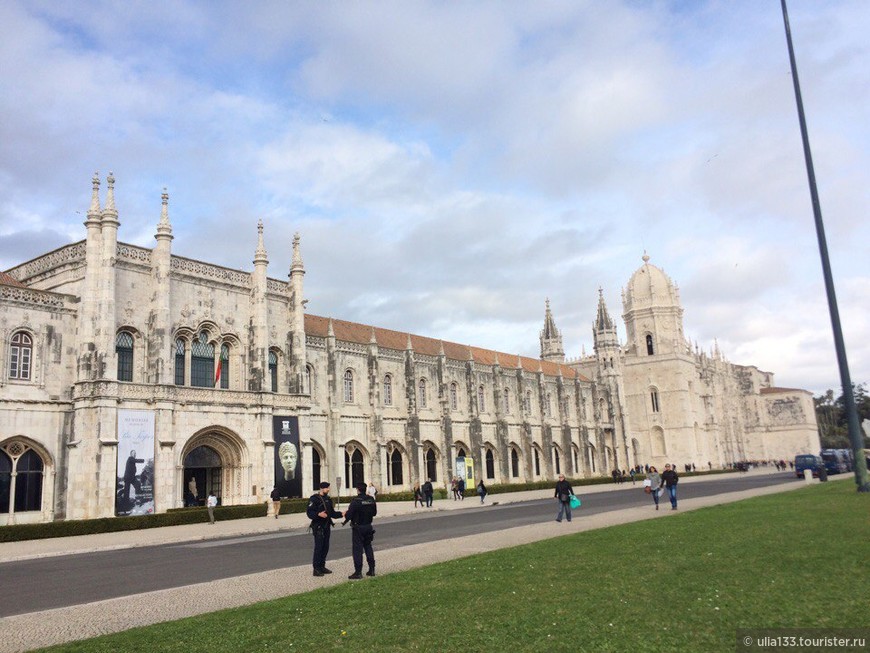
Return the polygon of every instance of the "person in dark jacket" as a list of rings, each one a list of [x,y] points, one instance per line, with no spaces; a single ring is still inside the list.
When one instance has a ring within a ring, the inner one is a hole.
[[[559,511],[556,518],[556,522],[561,522],[564,514],[568,522],[572,520],[570,502],[570,498],[574,493],[570,485],[565,479],[564,474],[560,474],[555,487],[555,497],[559,504]]]
[[[673,511],[677,509],[677,490],[678,476],[676,471],[670,464],[666,464],[665,469],[661,476],[667,490]]]
[[[426,479],[428,480],[423,484],[422,488],[423,494],[426,500],[426,507],[432,507],[433,498],[434,490],[430,479]]]
[[[488,493],[484,483],[484,479],[481,479],[477,486],[477,492],[480,498],[481,505],[483,504],[485,498]]]
[[[362,579],[362,560],[364,552],[368,565],[367,576],[375,576],[375,560],[372,546],[372,542],[375,531],[372,526],[372,522],[377,513],[377,504],[375,498],[367,494],[365,484],[358,484],[356,488],[358,492],[358,496],[351,500],[348,508],[344,514],[344,523],[351,522],[352,529],[352,554],[354,565],[354,572],[347,578],[352,579]]]
[[[281,504],[281,494],[279,489],[275,486],[270,494],[270,498],[272,502],[271,511],[274,515],[275,519],[277,519],[280,512]]]
[[[341,518],[342,514],[334,510],[333,502],[329,497],[330,486],[329,482],[321,482],[319,492],[310,497],[306,513],[311,520],[310,528],[314,537],[313,566],[314,570],[313,575],[317,577],[333,572],[325,567],[328,551],[333,519]]]

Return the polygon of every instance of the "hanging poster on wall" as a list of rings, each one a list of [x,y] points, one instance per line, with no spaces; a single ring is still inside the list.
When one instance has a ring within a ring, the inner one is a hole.
[[[118,438],[115,516],[144,515],[154,513],[154,471],[155,427],[154,413],[150,411],[119,410],[117,428]]]
[[[282,497],[302,497],[302,477],[298,417],[286,416],[273,416],[273,430],[275,446],[275,485],[278,489]]]

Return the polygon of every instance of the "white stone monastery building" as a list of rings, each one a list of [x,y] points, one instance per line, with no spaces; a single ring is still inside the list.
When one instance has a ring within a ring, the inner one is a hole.
[[[251,273],[174,255],[166,192],[152,249],[121,243],[111,173],[103,207],[95,175],[85,238],[0,273],[0,514],[0,524],[115,516],[117,500],[150,493],[149,511],[162,512],[215,492],[225,505],[264,502],[276,481],[276,419],[298,427],[299,494],[307,495],[322,479],[348,486],[372,479],[382,492],[404,491],[427,478],[444,488],[461,460],[473,482],[504,483],[606,475],[615,468],[668,462],[718,468],[740,460],[792,458],[797,453],[818,452],[819,445],[811,392],[773,387],[773,374],[725,361],[715,348],[709,356],[686,342],[678,288],[647,256],[622,293],[627,342],[621,344],[602,295],[593,326],[595,354],[568,362],[548,302],[539,360],[305,313],[300,236],[294,237],[291,268],[284,280],[270,279],[261,223]],[[130,415],[146,420],[153,432],[148,451],[122,452],[118,425]],[[137,475],[119,472],[128,456]]]

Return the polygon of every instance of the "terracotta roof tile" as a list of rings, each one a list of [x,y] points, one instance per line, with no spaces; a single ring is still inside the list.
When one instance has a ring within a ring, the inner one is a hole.
[[[803,389],[788,388],[778,387],[766,387],[760,389],[760,394],[790,393],[793,392],[810,392]]]
[[[0,271],[0,284],[19,287],[28,287],[23,283],[14,278],[10,275],[4,272]]]
[[[499,365],[504,369],[518,369],[518,360],[525,372],[536,373],[541,369],[546,376],[558,376],[560,372],[565,379],[579,378],[582,382],[590,380],[567,365],[501,352],[410,334],[411,345],[415,353],[432,356],[439,356],[442,348],[447,358],[460,361],[468,361],[470,353],[476,363],[489,366],[494,365],[497,357]],[[379,347],[402,351],[406,350],[409,334],[382,328],[332,318],[333,330],[337,340],[361,344],[369,344],[373,330]],[[330,318],[305,314],[305,331],[307,335],[326,338]]]

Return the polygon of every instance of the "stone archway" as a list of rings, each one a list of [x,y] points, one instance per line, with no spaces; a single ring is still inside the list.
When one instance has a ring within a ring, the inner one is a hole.
[[[179,465],[182,474],[180,494],[185,504],[203,505],[210,491],[215,493],[221,505],[231,505],[248,502],[243,490],[248,484],[244,476],[250,472],[247,457],[247,450],[241,438],[230,430],[222,427],[214,426],[202,430],[193,435],[183,448]],[[195,502],[191,501],[191,496],[196,489]]]

